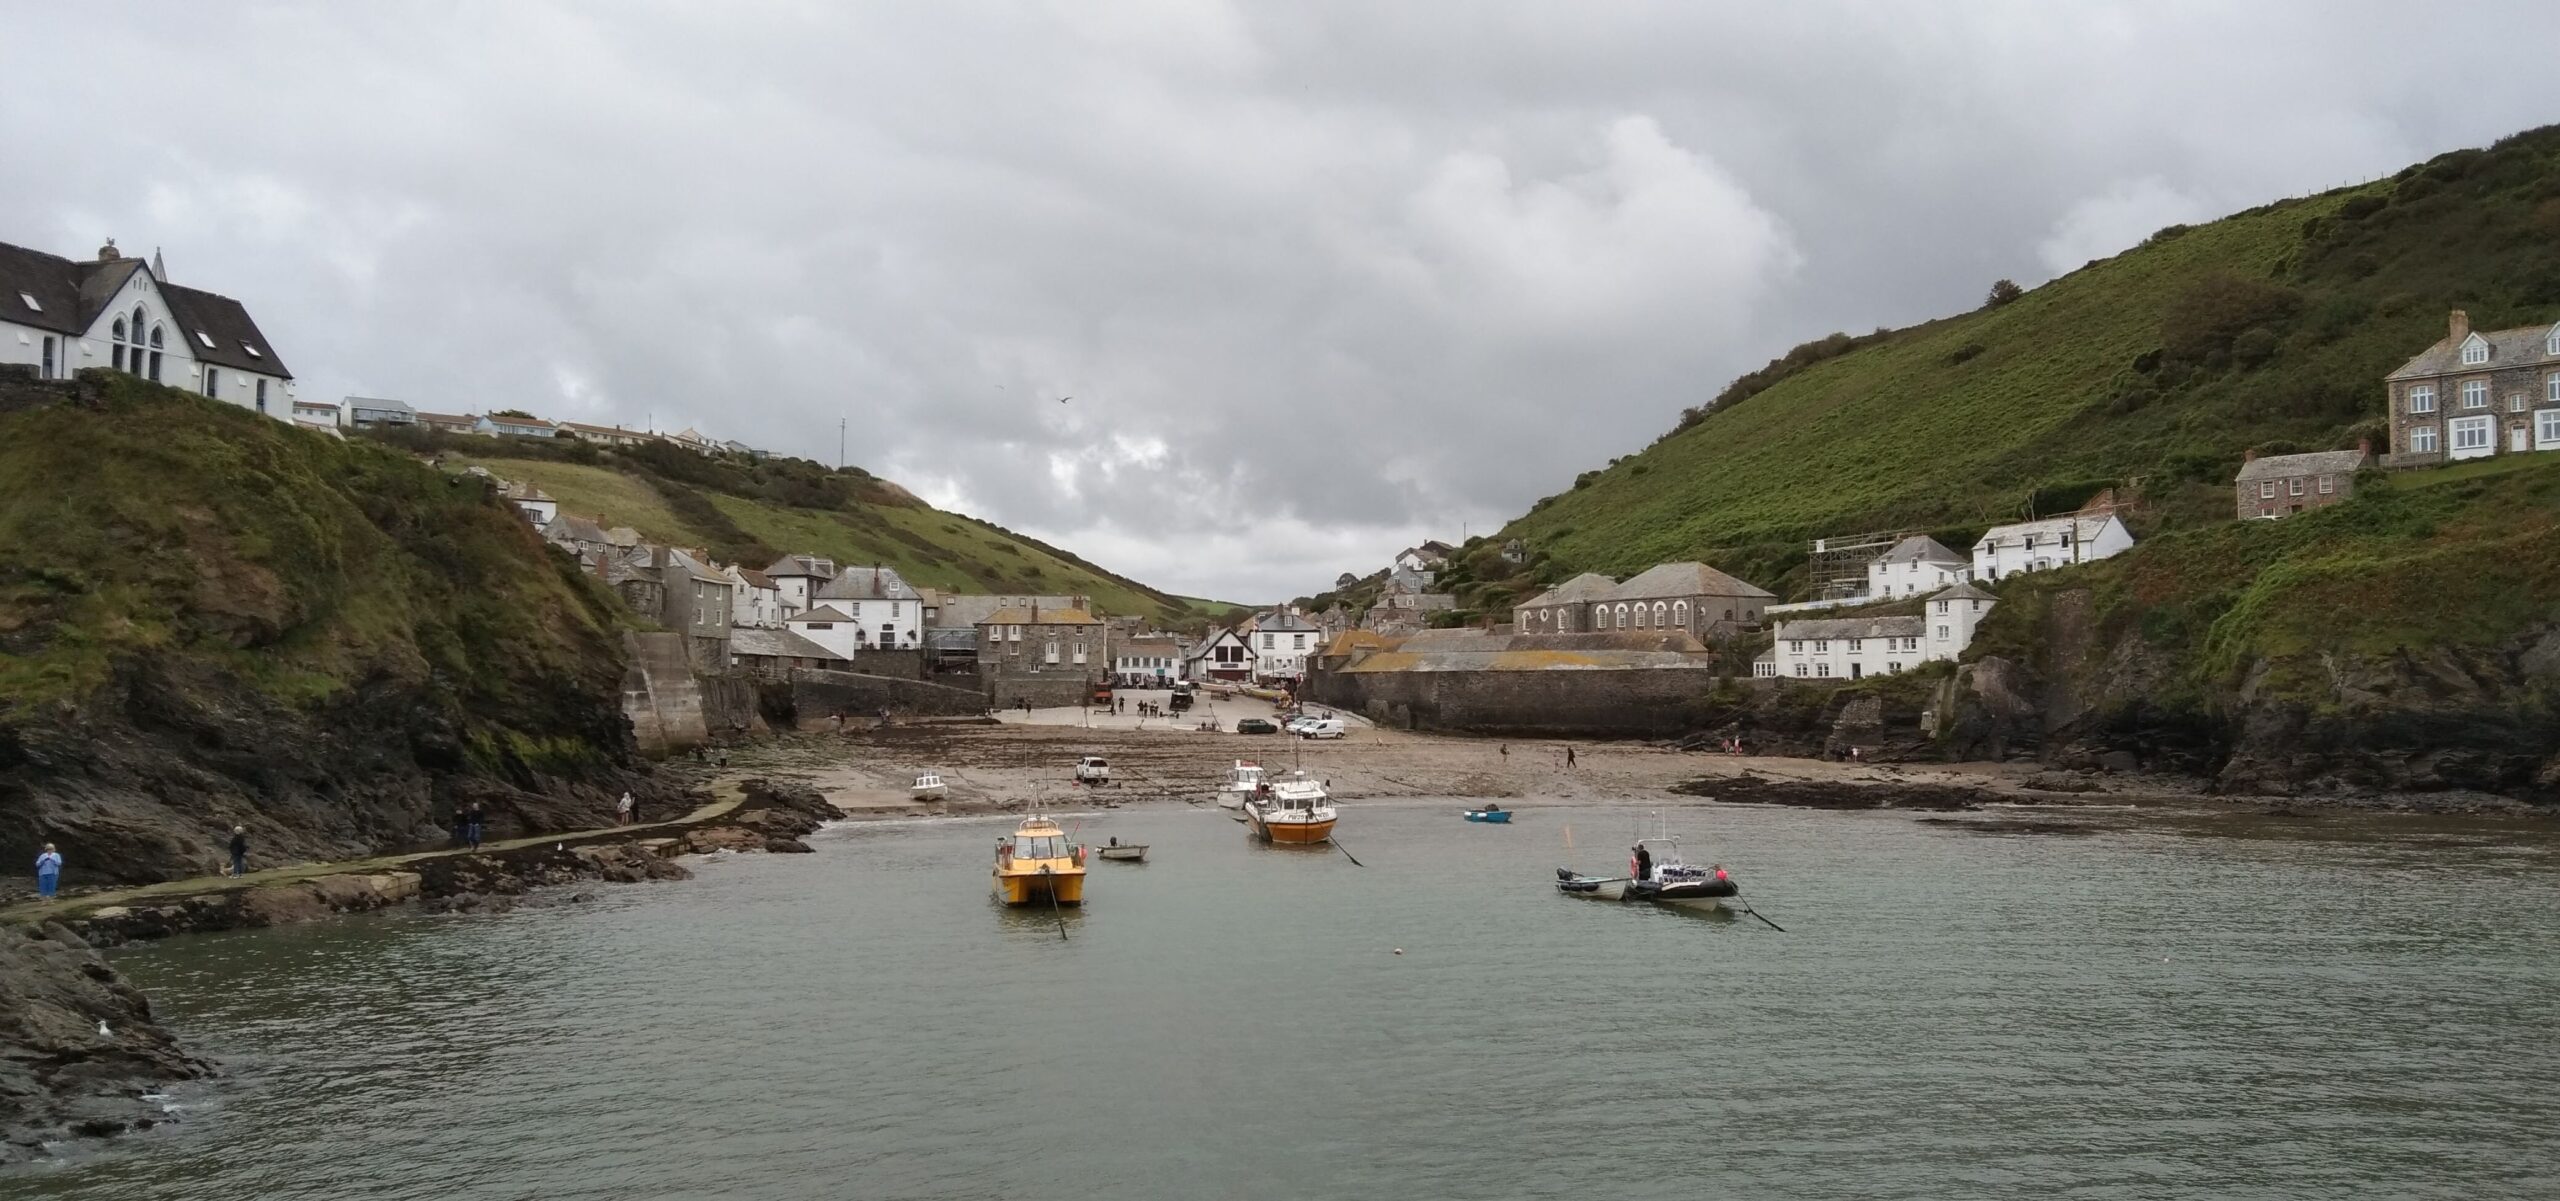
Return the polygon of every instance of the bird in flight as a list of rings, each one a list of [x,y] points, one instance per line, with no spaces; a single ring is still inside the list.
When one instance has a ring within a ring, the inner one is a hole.
[[[1059,398],[1059,403],[1064,404],[1071,400],[1072,396],[1063,396]]]

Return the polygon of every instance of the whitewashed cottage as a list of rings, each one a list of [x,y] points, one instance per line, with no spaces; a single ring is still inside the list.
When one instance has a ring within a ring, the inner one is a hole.
[[[1945,588],[1964,580],[1971,564],[1965,556],[1924,535],[1916,535],[1904,539],[1869,564],[1867,595],[1876,599],[1916,596]]]
[[[2098,515],[2081,514],[1994,527],[1983,535],[1973,547],[1972,580],[1995,581],[2016,573],[2046,570],[2107,558],[2131,548],[2135,541],[2119,516],[2110,513]]]
[[[817,556],[796,554],[786,556],[766,568],[763,573],[775,583],[782,614],[786,616],[806,611],[814,606],[816,593],[837,573],[832,559]]]

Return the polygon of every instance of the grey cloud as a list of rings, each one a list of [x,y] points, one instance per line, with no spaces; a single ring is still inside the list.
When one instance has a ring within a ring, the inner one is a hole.
[[[10,80],[0,238],[78,252],[103,235],[166,248],[178,278],[247,299],[316,396],[375,391],[458,408],[511,404],[592,420],[687,426],[828,460],[844,418],[853,461],[1170,589],[1252,600],[1308,591],[1418,538],[1487,528],[1587,467],[1640,446],[1733,375],[1809,336],[1916,320],[1973,304],[1993,277],[2036,280],[2181,221],[2370,175],[2550,118],[2560,86],[2537,71],[2478,72],[2470,27],[2538,28],[2540,10],[2516,3],[2461,24],[2409,5],[2261,4],[2235,10],[2137,4],[1963,6],[1357,3],[1278,4],[303,5],[29,9],[0,53]]]

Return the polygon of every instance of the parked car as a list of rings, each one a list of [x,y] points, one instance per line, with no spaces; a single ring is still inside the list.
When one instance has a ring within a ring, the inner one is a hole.
[[[1236,722],[1236,732],[1240,734],[1270,734],[1279,732],[1279,727],[1267,720],[1260,718],[1242,718]]]
[[[1282,726],[1283,731],[1295,734],[1302,733],[1306,726],[1320,720],[1313,715],[1301,714],[1287,720]]]
[[[1079,783],[1098,786],[1109,783],[1111,778],[1110,766],[1105,758],[1098,756],[1082,756],[1075,769],[1075,778]]]
[[[1306,719],[1297,726],[1296,732],[1300,737],[1310,739],[1338,739],[1346,736],[1346,725],[1337,718]]]

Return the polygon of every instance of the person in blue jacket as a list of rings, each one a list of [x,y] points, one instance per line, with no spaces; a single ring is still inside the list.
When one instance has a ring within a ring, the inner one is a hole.
[[[49,899],[56,895],[63,863],[63,859],[54,844],[47,843],[35,861],[36,875],[39,897]]]

